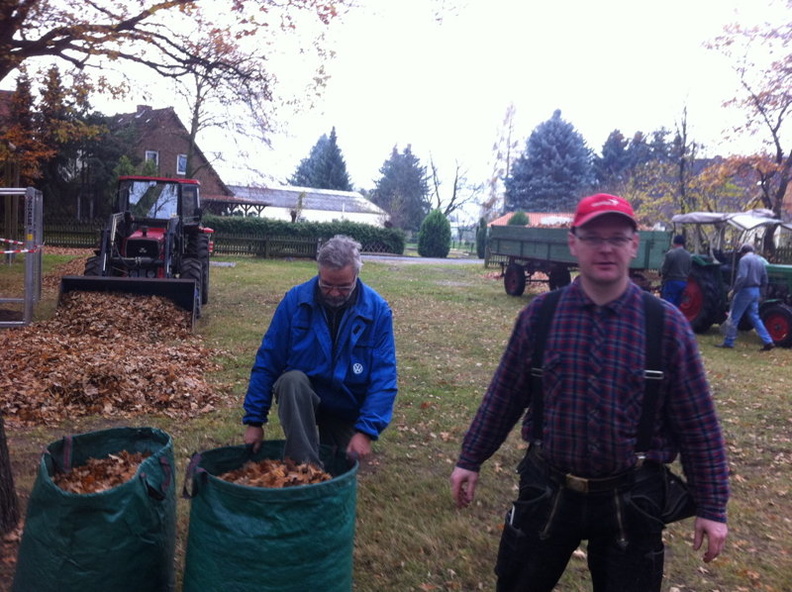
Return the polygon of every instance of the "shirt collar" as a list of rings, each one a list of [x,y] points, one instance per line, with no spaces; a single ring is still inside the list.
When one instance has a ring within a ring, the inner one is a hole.
[[[616,299],[598,308],[620,314],[621,310],[635,299],[640,298],[641,289],[632,282],[628,282],[627,289]],[[582,288],[580,279],[579,277],[574,280],[570,286],[570,292],[576,305],[586,310],[595,310],[598,306],[589,297]]]

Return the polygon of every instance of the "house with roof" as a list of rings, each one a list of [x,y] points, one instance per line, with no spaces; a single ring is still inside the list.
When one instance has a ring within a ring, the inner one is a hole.
[[[156,109],[146,105],[138,105],[135,113],[119,114],[112,117],[110,123],[111,131],[118,132],[131,128],[134,145],[128,151],[129,155],[143,161],[153,161],[161,177],[176,178],[185,177],[187,173],[187,160],[189,148],[189,132],[177,115],[172,107]],[[200,181],[202,196],[229,197],[233,195],[199,147],[195,145],[192,158],[192,177]]]
[[[226,184],[200,149],[195,145],[192,167],[195,172],[192,176],[201,183],[201,200],[205,211],[218,215],[258,216],[278,220],[323,222],[346,220],[384,227],[390,215],[357,192],[336,191],[292,186],[252,187]],[[135,141],[131,154],[145,161],[154,161],[161,176],[178,178],[186,175],[189,134],[172,107],[157,110],[141,104],[134,113],[116,115],[112,120],[113,130],[133,129]]]

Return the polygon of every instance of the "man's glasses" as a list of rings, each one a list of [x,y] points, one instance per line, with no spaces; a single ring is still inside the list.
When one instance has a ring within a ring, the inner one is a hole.
[[[576,235],[577,239],[590,247],[601,247],[606,243],[615,248],[622,248],[633,241],[633,237],[622,236],[622,235],[610,237],[603,237],[595,235]]]
[[[320,289],[324,292],[328,293],[334,291],[343,294],[348,294],[354,290],[356,286],[356,282],[351,284],[345,285],[335,285],[327,284],[319,280],[318,284]]]

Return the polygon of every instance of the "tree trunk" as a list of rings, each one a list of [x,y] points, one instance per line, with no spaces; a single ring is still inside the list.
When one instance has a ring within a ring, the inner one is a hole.
[[[17,526],[19,519],[18,501],[14,485],[13,476],[10,459],[4,428],[4,423],[2,415],[0,413],[0,535],[8,533]]]

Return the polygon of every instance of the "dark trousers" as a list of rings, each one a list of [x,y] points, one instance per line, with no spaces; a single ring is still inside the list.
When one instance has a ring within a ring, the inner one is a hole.
[[[634,478],[623,486],[608,492],[583,494],[570,490],[550,478],[544,465],[530,454],[520,465],[521,480],[519,497],[507,515],[497,560],[497,592],[551,592],[561,576],[572,554],[582,540],[588,540],[588,566],[591,574],[594,592],[660,592],[662,582],[664,553],[662,538],[663,524],[659,517],[663,501],[664,492],[662,467],[653,465],[635,472]]]
[[[321,399],[315,392],[308,376],[303,372],[295,370],[284,373],[275,383],[273,389],[278,407],[278,413],[285,436],[284,456],[298,462],[309,462],[321,467],[319,444],[329,446],[335,455],[336,451],[344,452],[355,432],[353,423],[322,412],[320,405]]]

